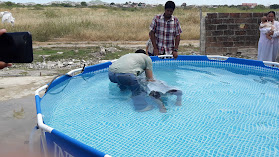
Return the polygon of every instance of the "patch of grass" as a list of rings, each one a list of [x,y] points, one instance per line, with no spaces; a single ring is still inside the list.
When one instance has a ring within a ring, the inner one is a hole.
[[[93,59],[96,57],[101,57],[101,59],[106,60],[118,59],[120,57],[128,53],[130,53],[134,52],[134,50],[122,48],[118,46],[106,45],[106,47],[114,47],[121,51],[117,51],[113,53],[112,52],[108,52],[103,56],[99,56],[101,55],[95,56],[95,54],[100,52],[100,48],[99,46],[91,47],[85,47],[79,48],[75,47],[67,48],[46,48],[34,49],[33,55],[34,57],[34,63],[37,62],[42,62],[43,60],[43,55],[51,55],[45,57],[45,61],[57,61],[63,59],[80,59],[86,60]],[[63,54],[59,54],[56,52],[63,52]]]
[[[179,54],[182,55],[192,55],[192,52],[199,53],[200,49],[200,47],[194,47],[194,45],[188,44],[190,45],[183,46],[179,46]]]
[[[117,59],[126,54],[131,53],[133,52],[130,50],[123,50],[118,52],[112,53],[108,53],[101,59],[106,60],[110,60]]]
[[[38,4],[34,6],[28,9],[32,10],[44,10],[44,7],[42,5]]]
[[[43,15],[44,14],[46,18],[58,18],[60,13],[58,11],[50,9],[48,9],[45,11],[44,11]]]
[[[109,47],[113,47],[121,51],[112,52],[108,52],[103,56],[97,53],[101,52],[100,51],[100,47],[99,46],[93,47],[73,48],[45,48],[35,49],[34,52],[34,63],[36,62],[40,62],[44,61],[42,55],[49,55],[51,56],[45,57],[45,61],[56,61],[64,59],[77,59],[82,60],[80,59],[86,60],[95,59],[93,58],[98,57],[98,59],[105,60],[110,60],[117,59],[126,54],[130,53],[134,53],[135,49],[122,48],[116,45],[108,44],[104,47],[108,48]],[[183,46],[179,46],[179,54],[182,55],[191,55],[193,51],[194,52],[199,52],[200,47],[195,47],[194,45],[190,44]],[[63,52],[63,54],[57,54],[57,52]],[[67,69],[66,71],[62,71],[62,73],[64,73],[68,72]]]
[[[45,57],[45,61],[56,61],[62,59],[88,59],[94,57],[91,53],[96,52],[100,50],[100,48],[98,47],[87,47],[85,48],[46,48],[34,50],[34,62],[42,62],[43,60],[42,54],[43,55],[51,55],[47,57]],[[59,54],[56,52],[63,52],[63,54]]]
[[[58,69],[58,74],[56,75],[61,74],[65,74],[72,70],[73,69]]]
[[[28,72],[23,72],[19,73],[20,75],[27,76],[28,74]]]
[[[148,39],[149,26],[155,15],[162,14],[164,10],[162,6],[154,8],[125,8],[127,9],[106,7],[100,8],[85,8],[51,7],[38,6],[33,9],[21,7],[6,9],[0,8],[0,11],[11,11],[15,19],[15,27],[7,26],[6,29],[10,32],[17,32],[26,31],[31,32],[34,41],[49,41],[58,38],[66,38],[75,41],[143,41]],[[194,39],[199,39],[199,9],[186,9],[177,8],[174,13],[180,21],[183,32],[181,35],[181,40]]]

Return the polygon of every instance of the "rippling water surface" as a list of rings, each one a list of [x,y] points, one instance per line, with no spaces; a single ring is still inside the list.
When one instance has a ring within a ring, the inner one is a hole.
[[[134,111],[129,91],[121,92],[116,85],[109,81],[106,70],[101,72],[87,74],[70,79],[51,89],[43,98],[41,104],[45,123],[50,126],[94,148],[113,156],[211,156],[279,156],[279,79],[277,72],[252,67],[238,66],[231,64],[223,64],[200,62],[175,62],[171,63],[154,63],[154,77],[182,90],[183,98],[182,106],[175,106],[175,96],[169,96],[166,106],[168,113],[160,113],[158,107],[147,97],[148,102],[156,107],[151,111],[139,113]]]

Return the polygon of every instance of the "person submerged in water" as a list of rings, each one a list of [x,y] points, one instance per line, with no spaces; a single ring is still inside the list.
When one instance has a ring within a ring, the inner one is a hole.
[[[177,96],[177,100],[176,105],[181,106],[181,99],[182,91],[170,87],[161,81],[157,80],[154,80],[153,76],[152,67],[152,61],[150,57],[146,55],[146,51],[140,49],[133,53],[127,54],[121,57],[110,65],[108,74],[110,81],[117,84],[121,91],[127,89],[131,90],[132,94],[132,98],[134,107],[136,111],[141,112],[152,110],[153,106],[148,104],[145,98],[149,97],[155,100],[159,107],[161,112],[165,113],[167,111],[160,97],[166,96],[168,94],[172,94]]]
[[[175,105],[180,106],[182,105],[182,91],[175,88],[176,87],[171,87],[166,84],[165,82],[159,80],[155,80],[151,82],[147,82],[147,91],[149,94],[149,96],[153,97],[155,101],[158,105],[160,112],[165,113],[167,112],[167,110],[165,106],[164,102],[162,99],[163,97],[167,97],[169,95],[173,95],[177,96]]]

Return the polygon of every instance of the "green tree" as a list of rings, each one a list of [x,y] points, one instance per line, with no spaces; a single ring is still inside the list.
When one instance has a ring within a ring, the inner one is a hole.
[[[251,9],[247,6],[239,6],[238,8],[241,10],[248,10]]]
[[[257,5],[257,7],[256,5],[254,9],[265,9],[265,6],[263,5]]]
[[[57,7],[60,6],[59,4],[55,3],[51,3],[51,6]]]
[[[277,4],[272,4],[274,5],[270,5],[270,9],[278,9],[279,7],[279,5]]]
[[[7,2],[5,2],[6,7],[7,6],[11,6],[15,4],[14,3],[9,1]]]
[[[72,7],[72,5],[68,3],[62,3],[61,6],[66,7]]]
[[[85,2],[81,2],[81,6],[87,6],[87,3]]]

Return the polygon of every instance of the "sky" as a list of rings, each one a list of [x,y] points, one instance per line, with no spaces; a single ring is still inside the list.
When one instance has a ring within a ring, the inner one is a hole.
[[[180,4],[185,3],[188,5],[240,5],[243,3],[256,3],[267,6],[274,4],[276,4],[276,2],[274,2],[278,0],[172,0],[174,1],[176,5],[182,5]],[[141,2],[149,4],[166,4],[164,3],[168,0],[101,0],[101,1],[109,3],[113,2],[116,3],[124,3],[128,1],[135,2]],[[0,0],[1,1],[10,1],[16,3],[22,3],[33,2],[37,3],[42,4],[54,1],[65,1],[63,0]],[[69,0],[71,1],[80,2],[85,1],[83,2],[88,2],[92,0]]]

